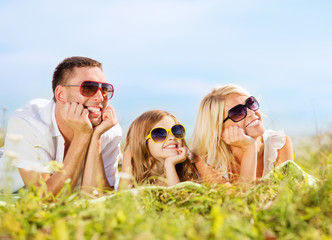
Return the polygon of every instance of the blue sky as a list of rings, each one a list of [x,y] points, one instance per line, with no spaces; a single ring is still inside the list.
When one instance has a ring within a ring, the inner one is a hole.
[[[87,56],[102,62],[106,76],[115,87],[115,94],[110,103],[114,106],[125,133],[133,120],[146,110],[161,109],[174,113],[187,128],[190,135],[193,129],[199,104],[202,98],[215,86],[233,83],[243,86],[260,99],[261,107],[265,114],[264,121],[266,128],[283,129],[291,136],[302,136],[332,129],[332,113],[330,109],[332,88],[332,5],[332,1],[274,0],[242,0],[234,1],[182,0],[172,1],[150,0],[130,1],[126,0],[112,1],[63,1],[17,1],[1,0],[0,5],[0,107],[7,109],[5,116],[7,118],[18,108],[34,98],[52,98],[51,79],[55,66],[65,58],[71,56]],[[0,111],[0,119],[3,119],[3,111]]]

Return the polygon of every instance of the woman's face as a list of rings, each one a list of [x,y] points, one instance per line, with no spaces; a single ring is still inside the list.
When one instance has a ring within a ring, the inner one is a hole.
[[[236,126],[240,127],[244,129],[245,134],[254,138],[256,138],[264,134],[264,128],[262,120],[261,113],[259,109],[255,111],[252,110],[248,108],[246,108],[247,114],[245,118],[237,122],[232,121],[234,120],[228,119],[224,124],[224,129],[231,126]],[[247,100],[248,96],[246,96],[238,94],[231,94],[226,97],[225,101],[224,118],[222,119],[226,119],[228,115],[229,110],[236,106],[240,104],[245,105]]]
[[[167,137],[165,141],[161,143],[156,143],[154,142],[150,139],[146,140],[148,141],[148,148],[152,156],[158,160],[163,161],[167,158],[171,156],[177,155],[177,149],[182,146],[182,141],[181,139],[177,139],[169,132]],[[162,120],[155,124],[151,129],[158,128],[156,127],[161,127],[167,129],[171,129],[175,122],[171,117],[167,116],[165,116]]]

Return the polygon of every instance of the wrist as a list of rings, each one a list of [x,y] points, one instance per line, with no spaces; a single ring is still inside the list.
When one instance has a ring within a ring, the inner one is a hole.
[[[244,145],[241,147],[243,152],[255,150],[257,149],[257,145],[255,141],[253,141],[249,143],[245,145]]]
[[[87,127],[82,127],[78,128],[72,128],[73,134],[75,136],[84,137],[82,138],[87,137],[91,137],[91,136],[93,132],[93,128]]]
[[[99,138],[106,132],[108,131],[113,127],[115,126],[113,125],[114,126],[99,125],[94,128],[93,129],[93,135]]]
[[[91,139],[91,134],[84,133],[80,133],[78,134],[74,134],[72,142],[73,141],[77,142],[82,145],[89,144],[89,143]]]
[[[90,139],[92,135],[92,130],[91,132],[85,131],[87,132],[81,131],[75,131],[73,137],[75,138]]]
[[[165,168],[171,166],[175,166],[176,165],[175,162],[172,161],[168,159],[165,159],[164,164],[164,166]]]
[[[92,138],[96,139],[100,139],[100,138],[103,133],[104,132],[102,132],[96,128],[95,128],[92,134]]]

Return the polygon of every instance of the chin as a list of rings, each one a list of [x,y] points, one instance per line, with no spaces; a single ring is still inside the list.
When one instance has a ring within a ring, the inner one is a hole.
[[[168,152],[170,153],[166,154],[165,158],[172,157],[178,155],[178,152],[176,151],[172,152]]]
[[[95,119],[90,119],[90,121],[93,127],[95,127],[101,124],[102,121],[101,118],[96,119],[94,118]]]
[[[263,135],[265,131],[264,127],[259,127],[261,128],[247,130],[247,135],[251,136],[251,137],[255,138],[259,137]]]

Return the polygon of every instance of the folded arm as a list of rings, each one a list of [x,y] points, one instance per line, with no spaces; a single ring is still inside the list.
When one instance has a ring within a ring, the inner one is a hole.
[[[102,117],[103,119],[100,125],[96,126],[93,131],[93,133],[89,147],[86,160],[83,174],[82,185],[82,191],[90,192],[95,189],[102,191],[105,190],[111,190],[115,186],[110,186],[110,185],[106,176],[102,155],[101,142],[101,136],[107,131],[113,127],[117,124],[117,119],[113,107],[109,106],[105,109]]]
[[[214,184],[229,184],[229,182],[222,176],[220,172],[217,171],[211,167],[206,164],[203,159],[202,159],[198,156],[197,155],[197,160],[195,163],[195,165],[201,179],[202,179],[203,183],[211,185]]]

